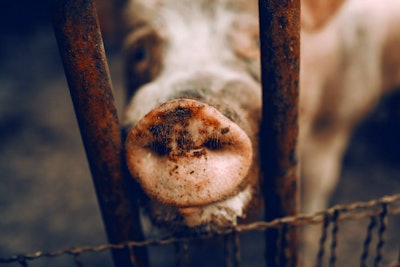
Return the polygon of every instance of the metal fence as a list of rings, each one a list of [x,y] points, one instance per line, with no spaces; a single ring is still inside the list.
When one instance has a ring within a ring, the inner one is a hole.
[[[53,24],[59,48],[91,170],[105,226],[110,242],[116,243],[131,240],[144,240],[140,227],[138,209],[132,195],[124,191],[124,167],[121,155],[122,143],[116,109],[113,103],[112,87],[94,3],[90,0],[68,1],[56,1]],[[261,71],[263,94],[263,118],[269,118],[262,121],[260,139],[261,165],[269,171],[263,173],[263,188],[265,199],[265,220],[270,221],[276,218],[297,214],[297,182],[298,176],[296,155],[298,104],[300,26],[300,0],[290,1],[267,1],[263,0],[259,2],[260,24]],[[127,251],[112,250],[116,266],[148,266],[148,260],[144,249],[135,249],[135,257]],[[287,231],[291,241],[288,245],[287,255],[281,259],[286,259],[288,266],[297,266],[297,235],[295,227]],[[269,229],[266,233],[266,257],[271,265],[277,252],[275,247],[270,245],[277,242],[278,234],[277,230]],[[275,53],[266,53],[272,49]]]
[[[366,202],[359,202],[346,205],[338,205],[313,214],[292,216],[276,219],[269,222],[259,221],[247,224],[238,225],[217,236],[223,236],[225,244],[225,266],[247,266],[241,259],[241,235],[247,232],[264,232],[269,229],[276,229],[279,233],[278,242],[274,243],[277,253],[274,258],[274,265],[279,266],[288,266],[282,263],[282,256],[288,248],[290,241],[290,236],[287,231],[292,228],[298,229],[306,225],[319,225],[321,229],[321,235],[315,238],[319,248],[315,257],[315,266],[335,266],[337,260],[341,256],[336,252],[339,246],[338,237],[346,233],[341,232],[341,225],[346,221],[359,221],[363,219],[369,220],[365,232],[364,238],[360,240],[361,252],[358,256],[355,252],[353,256],[359,258],[359,266],[400,266],[400,250],[397,258],[386,258],[384,251],[388,227],[388,218],[400,216],[400,194],[388,196]],[[0,263],[8,264],[17,263],[22,266],[28,266],[31,262],[43,258],[52,258],[64,256],[70,256],[78,267],[86,266],[80,257],[86,254],[115,250],[120,251],[133,251],[133,248],[174,245],[175,249],[175,261],[170,265],[181,266],[190,266],[190,243],[200,239],[214,239],[218,237],[214,234],[210,234],[206,236],[188,237],[172,237],[164,239],[139,241],[129,241],[112,244],[104,244],[96,246],[82,246],[49,252],[40,251],[24,254],[15,255],[0,259]],[[371,242],[373,238],[376,242]]]

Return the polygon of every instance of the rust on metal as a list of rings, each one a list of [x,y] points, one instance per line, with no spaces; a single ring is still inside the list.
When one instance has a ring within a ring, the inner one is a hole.
[[[136,204],[125,190],[127,186],[124,177],[124,170],[121,135],[116,108],[114,104],[111,81],[95,7],[92,0],[56,0],[55,4],[53,22],[54,29],[77,118],[90,167],[97,196],[108,238],[111,243],[118,243],[130,240],[143,240]],[[140,266],[147,266],[147,255],[146,248],[135,248],[133,254],[128,248],[124,250],[113,250],[113,257],[115,265],[119,267]]]
[[[260,24],[261,67],[263,94],[263,102],[262,121],[260,133],[260,143],[263,177],[262,185],[265,202],[265,218],[268,222],[274,219],[297,214],[297,184],[298,176],[296,147],[298,131],[299,60],[300,44],[300,0],[259,0]],[[297,234],[295,228],[290,228],[286,234],[287,244],[285,250],[280,252],[276,245],[279,238],[278,229],[271,229],[266,232],[266,256],[267,266],[288,266],[293,267],[297,265]],[[279,265],[275,259],[280,259]]]

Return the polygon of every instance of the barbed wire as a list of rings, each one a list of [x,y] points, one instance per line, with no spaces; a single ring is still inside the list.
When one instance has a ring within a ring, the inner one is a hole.
[[[163,239],[159,239],[140,241],[129,241],[116,244],[105,244],[94,246],[82,246],[56,250],[49,252],[38,251],[24,254],[20,254],[7,257],[0,257],[0,263],[9,263],[18,262],[23,266],[27,266],[26,262],[42,258],[52,258],[64,255],[70,255],[74,257],[77,263],[79,263],[79,256],[84,253],[93,252],[101,252],[107,250],[122,249],[136,247],[161,246],[173,243],[186,242],[195,240],[212,238],[224,234],[241,233],[251,231],[264,231],[270,228],[278,228],[284,226],[301,226],[311,224],[321,224],[325,222],[327,228],[330,221],[334,223],[333,233],[337,232],[337,222],[345,220],[359,220],[365,218],[371,218],[371,222],[368,227],[367,237],[364,243],[364,250],[360,261],[364,263],[368,254],[367,250],[369,245],[371,232],[377,223],[375,217],[384,218],[388,215],[396,215],[400,214],[400,194],[395,194],[364,202],[356,202],[345,205],[337,205],[325,210],[320,211],[310,214],[303,214],[276,219],[269,222],[261,221],[245,224],[239,224],[223,232],[217,233],[212,233],[196,237],[170,237]],[[381,259],[381,248],[383,245],[383,240],[381,236],[386,229],[386,225],[382,223],[379,230],[380,238],[377,250],[378,253],[375,259],[375,263],[379,263]],[[336,243],[332,243],[331,248],[331,256],[330,261],[332,265],[335,261],[335,254]],[[396,266],[400,267],[399,262],[395,262],[387,266]],[[321,243],[326,241],[321,238]],[[323,250],[319,253],[323,254]]]

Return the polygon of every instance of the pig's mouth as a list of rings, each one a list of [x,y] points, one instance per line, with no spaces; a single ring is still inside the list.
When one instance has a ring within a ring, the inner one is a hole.
[[[249,202],[251,189],[247,182],[247,178],[253,159],[253,153],[251,141],[242,129],[214,108],[195,100],[185,99],[178,99],[169,101],[152,110],[136,125],[129,132],[126,142],[126,151],[127,163],[130,173],[139,183],[144,192],[151,198],[164,205],[175,207],[184,218],[185,223],[189,226],[196,226],[200,223],[210,221],[215,217],[226,218],[229,222],[234,218],[243,216],[243,208]]]

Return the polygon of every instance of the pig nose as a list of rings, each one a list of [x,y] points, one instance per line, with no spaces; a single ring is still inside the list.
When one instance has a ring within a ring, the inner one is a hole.
[[[225,199],[236,194],[240,188],[245,182],[252,160],[253,153],[250,139],[242,129],[214,108],[195,100],[187,99],[178,99],[169,101],[152,110],[134,127],[130,130],[126,142],[126,150],[127,164],[130,172],[138,181],[145,192],[150,196],[165,204],[182,207],[202,206]]]

